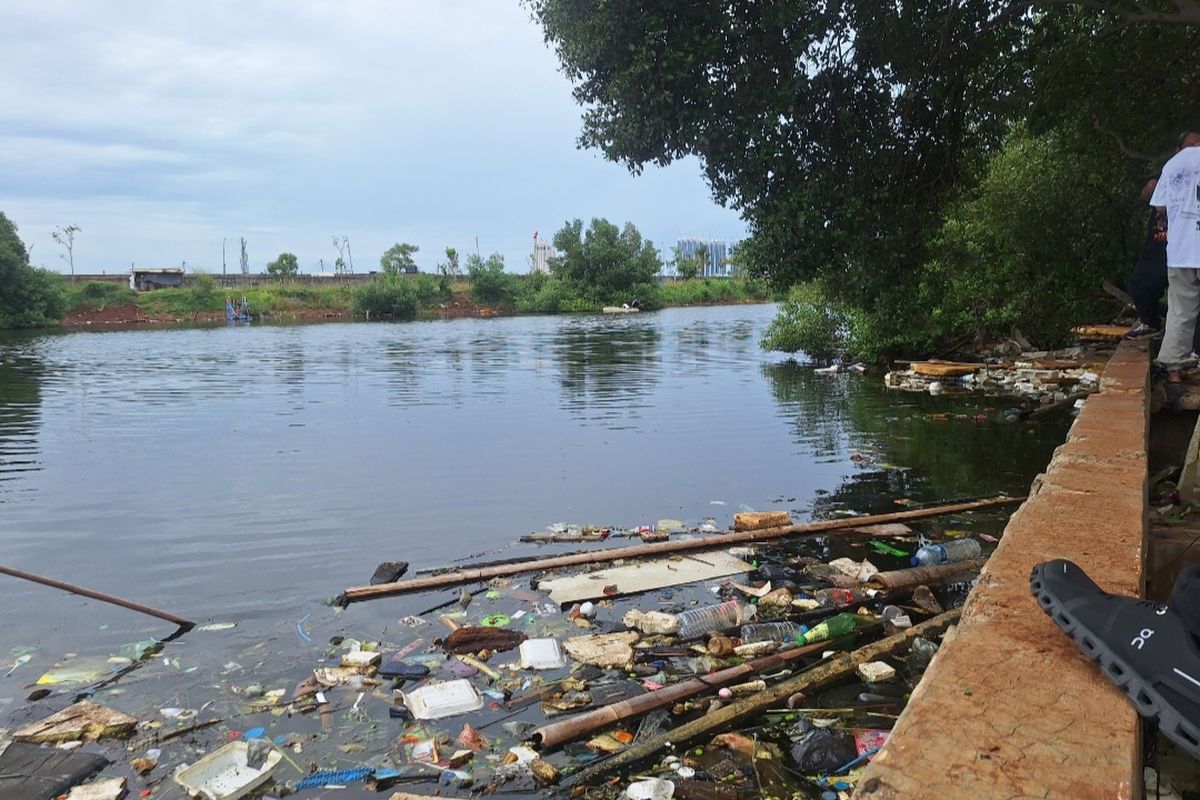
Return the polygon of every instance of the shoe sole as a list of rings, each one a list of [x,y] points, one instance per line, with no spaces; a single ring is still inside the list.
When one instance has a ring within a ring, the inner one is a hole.
[[[1039,564],[1032,572],[1030,578],[1031,591],[1043,610],[1061,630],[1072,638],[1085,656],[1099,665],[1107,678],[1126,693],[1141,717],[1157,722],[1160,731],[1195,758],[1200,759],[1200,731],[1190,724],[1156,690],[1139,679],[1130,666],[1081,623],[1045,588],[1042,577],[1046,564]]]

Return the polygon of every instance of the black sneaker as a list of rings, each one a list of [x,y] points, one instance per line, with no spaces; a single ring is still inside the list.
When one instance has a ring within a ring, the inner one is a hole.
[[[1200,759],[1200,641],[1191,632],[1178,603],[1163,605],[1107,593],[1099,589],[1077,565],[1063,559],[1038,564],[1031,573],[1031,590],[1044,611],[1075,641],[1086,656],[1098,663],[1107,677],[1125,691],[1142,717],[1156,721],[1162,732],[1194,757]],[[1186,591],[1183,577],[1172,600]]]

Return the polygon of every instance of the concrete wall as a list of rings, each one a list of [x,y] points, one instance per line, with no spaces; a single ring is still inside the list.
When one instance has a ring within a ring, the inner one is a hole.
[[[354,286],[370,282],[376,277],[374,274],[364,273],[336,276],[300,275],[284,277],[267,274],[254,274],[243,276],[239,274],[215,274],[211,275],[221,287],[250,287],[279,284],[324,286],[322,285],[345,285]],[[130,274],[126,272],[111,274],[77,274],[73,276],[66,276],[68,280],[77,283],[97,281],[128,286]],[[191,285],[195,278],[196,273],[186,273],[184,277],[184,286]]]
[[[1067,558],[1079,564],[1104,590],[1141,596],[1146,533],[1148,356],[1146,342],[1123,341],[1105,369],[1099,393],[1089,398],[1045,473],[1035,481],[1028,499],[1016,512],[966,604],[960,624],[946,640],[897,723],[890,740],[868,768],[855,793],[856,800],[947,798],[1042,798],[1127,800],[1141,796],[1140,722],[1130,703],[1044,614],[1028,589],[1031,568],[1046,559]]]

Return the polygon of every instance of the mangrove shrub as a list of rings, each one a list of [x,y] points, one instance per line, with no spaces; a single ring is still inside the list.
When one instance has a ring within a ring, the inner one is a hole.
[[[19,328],[42,327],[57,324],[67,310],[67,294],[65,284],[61,276],[44,269],[34,268],[29,263],[28,251],[17,233],[17,227],[0,211],[0,328]]]

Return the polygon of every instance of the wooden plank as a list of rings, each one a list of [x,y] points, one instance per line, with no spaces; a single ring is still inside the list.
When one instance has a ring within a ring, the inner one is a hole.
[[[1127,326],[1111,325],[1082,325],[1071,329],[1071,333],[1086,339],[1120,339],[1131,329]]]
[[[787,511],[768,511],[766,512],[740,512],[734,515],[734,531],[754,530],[766,528],[783,526],[793,524]]]
[[[539,590],[547,593],[552,601],[561,604],[613,596],[634,594],[661,588],[748,572],[754,569],[751,565],[722,551],[696,556],[661,559],[605,569],[573,576],[541,581],[538,586]]]
[[[981,369],[986,368],[987,364],[931,360],[922,362],[911,362],[911,369],[919,375],[930,377],[961,377],[969,374],[973,374]]]
[[[78,740],[91,741],[128,735],[136,728],[137,720],[133,717],[86,700],[81,701],[43,719],[17,730],[14,735],[15,740],[37,744]]]

